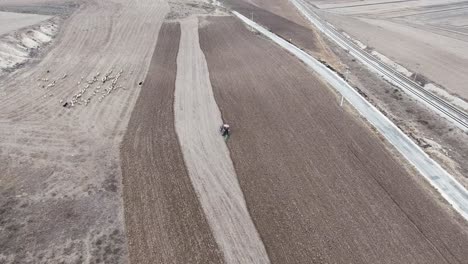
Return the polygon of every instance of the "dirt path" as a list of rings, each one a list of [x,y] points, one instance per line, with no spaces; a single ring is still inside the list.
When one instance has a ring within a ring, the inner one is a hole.
[[[221,256],[213,237],[187,173],[176,135],[174,124],[173,100],[176,76],[176,59],[179,48],[180,28],[179,23],[167,23],[162,26],[150,69],[129,123],[129,127],[123,141],[121,150],[124,191],[125,213],[131,263],[223,263]]]
[[[264,246],[246,208],[245,201],[239,185],[227,147],[219,133],[218,129],[222,122],[221,115],[214,98],[209,78],[208,69],[204,56],[199,46],[198,33],[198,20],[195,16],[181,21],[182,34],[180,47],[177,62],[177,75],[175,95],[175,126],[189,174],[193,185],[217,242],[225,257],[227,263],[260,263],[265,264],[269,262]]]
[[[250,212],[265,245],[272,263],[421,263],[462,263],[467,258],[468,230],[466,223],[451,212],[441,202],[434,198],[434,193],[419,175],[409,175],[364,123],[339,107],[339,102],[327,88],[293,57],[265,40],[257,37],[232,18],[209,18],[207,26],[200,29],[200,44],[207,60],[215,96],[224,117],[236,129],[229,143],[234,165]]]

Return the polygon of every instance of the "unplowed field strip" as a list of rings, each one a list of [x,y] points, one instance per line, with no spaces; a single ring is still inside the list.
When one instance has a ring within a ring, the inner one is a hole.
[[[272,263],[461,263],[468,258],[468,228],[466,223],[449,212],[448,208],[434,197],[434,192],[429,190],[420,176],[410,174],[399,164],[377,136],[363,122],[339,107],[339,102],[327,87],[292,56],[262,38],[258,37],[232,18],[209,18],[200,31],[200,43],[206,57],[215,98],[225,120],[233,126],[234,132],[228,144],[231,151],[231,156],[251,215],[262,238]]]
[[[166,23],[161,27],[155,52],[153,56],[149,72],[133,111],[121,149],[124,195],[125,216],[129,245],[129,250],[131,263],[223,263],[222,259],[187,173],[174,126],[174,111],[173,106],[176,75],[176,62],[181,32],[179,23]]]
[[[267,253],[249,214],[224,138],[220,137],[218,128],[222,123],[221,114],[215,101],[210,82],[208,68],[202,51],[199,46],[198,31],[198,20],[195,16],[181,21],[181,37],[177,63],[177,72],[174,104],[175,128],[180,144],[185,163],[193,186],[213,234],[214,238],[223,254],[226,264],[269,264]]]

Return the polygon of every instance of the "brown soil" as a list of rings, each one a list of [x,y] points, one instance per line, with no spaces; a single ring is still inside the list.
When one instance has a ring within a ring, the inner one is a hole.
[[[317,57],[325,58],[329,61],[335,61],[334,55],[330,53],[325,45],[323,45],[322,40],[315,30],[307,26],[307,22],[301,23],[296,21],[302,21],[302,17],[293,9],[288,12],[284,11],[289,15],[286,17],[297,17],[294,21],[273,13],[266,10],[268,9],[267,5],[260,7],[253,5],[241,0],[229,1],[221,0],[224,6],[236,11],[253,20],[276,34],[313,54]],[[274,3],[280,2],[282,1],[274,1]]]
[[[305,18],[301,16],[295,7],[290,1],[278,0],[233,0],[228,2],[234,2],[238,3],[242,1],[243,2],[251,4],[265,10],[292,21],[300,25],[308,27],[309,23]]]
[[[340,108],[337,99],[327,87],[293,57],[274,45],[255,35],[233,18],[209,18],[205,26],[200,29],[200,43],[207,60],[215,97],[225,120],[232,125],[234,133],[229,142],[232,159],[252,217],[263,240],[272,263],[461,263],[468,258],[468,228],[466,222],[446,212],[446,208],[420,182],[420,176],[409,174],[395,159],[380,140],[364,123],[348,112]]]
[[[154,53],[148,75],[145,81],[134,109],[121,148],[121,153],[124,193],[125,216],[129,245],[130,263],[223,263],[222,258],[210,230],[187,172],[174,127],[174,113],[173,108],[176,73],[176,61],[181,32],[179,23],[165,23],[161,28],[156,49]]]

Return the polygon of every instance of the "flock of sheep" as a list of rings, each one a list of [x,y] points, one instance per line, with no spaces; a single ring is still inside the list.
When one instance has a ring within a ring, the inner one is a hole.
[[[118,89],[123,87],[117,85],[119,80],[123,73],[122,69],[114,75],[111,75],[114,73],[114,69],[112,68],[100,78],[101,74],[100,72],[96,73],[91,79],[84,81],[84,77],[81,77],[80,81],[76,82],[79,87],[83,83],[85,86],[72,96],[70,100],[60,100],[60,104],[64,107],[69,108],[73,107],[77,105],[83,105],[87,106],[91,101],[94,96],[99,96],[98,101],[100,102],[107,96],[114,91]],[[69,76],[66,74],[61,78],[53,81],[46,85],[38,85],[47,90],[55,86],[59,80],[63,80]],[[39,81],[48,82],[50,81],[46,78],[44,78]],[[44,97],[53,96],[53,93],[45,94]],[[111,83],[108,87],[104,88],[106,83]],[[98,84],[93,88],[94,84]],[[91,92],[87,91],[89,90],[94,90]]]

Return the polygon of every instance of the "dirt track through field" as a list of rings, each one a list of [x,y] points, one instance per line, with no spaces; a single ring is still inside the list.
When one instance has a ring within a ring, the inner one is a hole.
[[[158,42],[147,77],[131,117],[128,128],[121,149],[123,175],[125,215],[131,263],[223,263],[222,259],[186,170],[174,126],[173,100],[176,76],[176,60],[179,47],[180,31],[180,23],[165,23],[161,28]]]
[[[177,63],[177,74],[175,96],[175,127],[179,139],[189,175],[209,224],[213,231],[213,235],[225,257],[226,263],[236,263],[240,264],[249,263],[268,264],[269,260],[262,242],[246,208],[245,201],[237,179],[227,147],[218,130],[222,122],[221,115],[214,99],[205,58],[199,46],[198,29],[198,20],[195,16],[181,21],[182,34]]]
[[[448,211],[447,207],[437,200],[419,175],[411,175],[393,158],[391,154],[366,125],[339,107],[338,100],[319,80],[293,57],[274,45],[256,36],[232,18],[210,18],[200,30],[200,45],[205,54],[216,100],[226,121],[234,127],[235,131],[229,143],[232,159],[251,215],[262,238],[272,263],[463,263],[468,257],[468,225]]]

